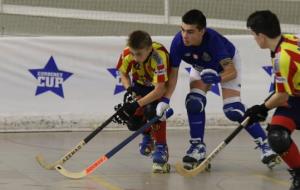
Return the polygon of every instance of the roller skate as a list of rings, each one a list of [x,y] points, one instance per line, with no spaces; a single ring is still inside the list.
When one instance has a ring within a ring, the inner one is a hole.
[[[202,142],[199,140],[190,140],[190,143],[191,145],[186,154],[183,158],[183,165],[185,169],[190,170],[196,168],[201,162],[205,160],[206,156],[206,145]],[[211,166],[211,165],[209,164],[206,169],[208,172]]]
[[[255,147],[260,149],[262,153],[261,158],[262,163],[266,165],[267,165],[268,168],[271,169],[277,165],[281,163],[281,160],[279,155],[278,155],[272,150],[267,142],[267,139],[263,141],[262,140],[261,138],[257,138],[259,139],[255,139],[255,143],[257,144],[257,147]]]
[[[141,154],[145,156],[150,156],[152,152],[153,148],[153,140],[150,134],[146,133],[148,134],[143,134],[143,138],[141,143],[139,145],[139,149]]]
[[[292,184],[290,188],[290,190],[300,190],[300,168],[296,169],[292,169],[288,170],[290,174],[292,176],[291,180],[292,178]]]
[[[168,148],[166,144],[156,144],[155,147],[154,153],[152,154],[153,162],[152,172],[155,173],[169,173],[170,171],[170,164],[168,163],[168,159],[169,155],[168,152]]]

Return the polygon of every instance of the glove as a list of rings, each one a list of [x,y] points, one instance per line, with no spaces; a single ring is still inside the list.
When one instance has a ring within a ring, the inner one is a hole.
[[[203,82],[207,84],[219,83],[221,81],[221,77],[219,75],[215,70],[211,69],[205,69],[201,71],[200,76]]]
[[[165,121],[166,119],[166,113],[165,111],[170,107],[169,105],[170,99],[166,98],[167,97],[162,97],[161,100],[161,102],[159,102],[156,108],[156,115],[160,117],[160,121]]]
[[[264,105],[266,104],[263,104],[259,105],[255,105],[250,108],[246,110],[244,117],[244,118],[249,117],[250,117],[250,119],[248,123],[248,126],[253,124],[254,123],[258,122],[265,121],[268,115],[268,113],[269,109]]]
[[[137,101],[134,100],[130,102],[124,103],[123,107],[121,111],[122,114],[120,115],[126,115],[126,119],[128,116],[128,120],[130,116],[131,118],[139,107],[140,107]]]
[[[140,107],[136,100],[131,102],[128,102],[123,104],[119,104],[114,107],[115,111],[119,112],[118,113],[113,119],[113,122],[120,124],[127,124],[129,119],[129,118],[133,116],[137,109],[138,108]]]
[[[127,88],[123,98],[123,101],[124,103],[133,101],[134,97],[135,99],[136,93],[134,91],[132,86],[131,86]]]

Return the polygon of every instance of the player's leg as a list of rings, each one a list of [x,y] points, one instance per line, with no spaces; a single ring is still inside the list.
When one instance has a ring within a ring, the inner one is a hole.
[[[183,158],[183,164],[186,169],[191,169],[195,167],[205,159],[206,153],[206,147],[204,141],[205,117],[206,96],[206,92],[209,90],[210,86],[205,84],[200,80],[200,76],[199,72],[192,68],[190,74],[190,91],[187,95],[185,103],[187,111],[190,130],[190,146],[187,151],[185,156]]]
[[[152,136],[155,143],[154,144],[154,150],[152,154],[153,161],[153,165],[152,170],[155,173],[168,173],[170,170],[170,165],[168,164],[168,160],[169,156],[167,143],[166,136],[166,121],[162,121],[164,122],[158,122],[153,125],[151,129],[151,136]],[[156,110],[157,102],[156,102],[146,105],[145,107],[144,112],[146,119],[150,119],[156,116]]]
[[[229,120],[241,123],[244,118],[243,117],[245,111],[245,107],[241,100],[240,96],[241,80],[241,71],[240,67],[241,63],[238,53],[237,52],[233,59],[234,64],[237,71],[237,77],[231,81],[221,84],[222,88],[222,92],[224,105],[223,106],[223,110],[226,116]],[[246,131],[250,134],[257,146],[261,151],[261,161],[271,167],[275,166],[276,162],[277,155],[273,152],[269,146],[267,141],[267,137],[265,132],[259,123],[254,124],[246,127]]]
[[[289,171],[293,179],[292,184],[290,190],[300,190],[300,154],[299,150],[294,142],[291,137],[292,132],[296,129],[299,130],[300,128],[300,121],[299,117],[300,113],[299,106],[297,109],[296,106],[293,108],[281,107],[277,108],[273,116],[270,124],[268,127],[268,140],[273,150],[280,155],[282,159],[289,167]],[[300,100],[299,105],[300,107]]]

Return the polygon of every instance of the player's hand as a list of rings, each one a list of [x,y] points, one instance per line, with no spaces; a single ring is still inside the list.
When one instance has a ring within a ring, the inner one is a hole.
[[[133,101],[125,103],[124,103],[123,107],[122,111],[123,109],[122,113],[128,117],[128,118],[132,116],[133,116],[136,111],[140,106],[137,101],[133,100]]]
[[[124,103],[133,101],[133,99],[134,99],[136,95],[134,91],[132,86],[131,86],[127,88],[123,98],[123,101]]]
[[[201,71],[200,76],[203,82],[207,84],[211,84],[218,83],[221,81],[221,77],[220,76],[215,70],[211,69],[205,69]]]
[[[160,117],[160,121],[165,121],[166,119],[166,110],[171,107],[169,105],[170,100],[168,98],[164,97],[162,98],[161,97],[161,101],[158,104],[156,108],[156,115]]]
[[[248,125],[252,125],[254,123],[258,122],[265,121],[268,115],[268,113],[269,109],[267,108],[266,108],[265,104],[260,104],[262,105],[255,105],[250,108],[246,110],[244,117],[244,118],[249,117],[250,117],[250,119],[248,123]]]

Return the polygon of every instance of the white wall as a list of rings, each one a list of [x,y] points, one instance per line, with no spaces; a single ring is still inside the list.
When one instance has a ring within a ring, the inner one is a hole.
[[[119,55],[126,43],[126,37],[48,37],[20,38],[2,37],[0,41],[0,130],[5,131],[34,130],[67,130],[86,129],[102,122],[112,114],[114,105],[121,103],[123,93],[114,95],[115,86],[119,83],[118,78],[114,78],[106,69],[115,67]],[[250,106],[257,103],[261,103],[268,93],[270,78],[261,66],[270,65],[269,52],[260,50],[250,36],[227,36],[238,48],[243,61],[242,66],[242,97],[245,103]],[[73,73],[69,78],[62,83],[64,98],[50,91],[35,95],[38,85],[43,85],[28,71],[34,69],[43,69],[52,55],[58,69],[68,72]],[[184,68],[190,66],[182,63],[177,89],[170,103],[176,112],[169,126],[177,126],[186,125],[186,112],[184,106],[184,102],[189,83],[188,74]],[[212,93],[208,94],[207,116],[209,125],[227,125],[228,123],[222,112],[222,98]],[[152,37],[162,43],[168,48],[173,37]]]

